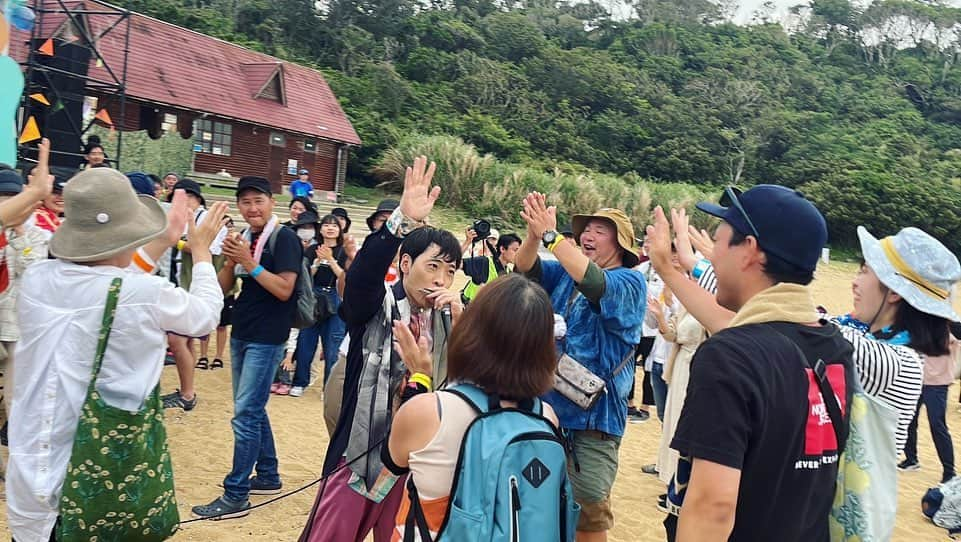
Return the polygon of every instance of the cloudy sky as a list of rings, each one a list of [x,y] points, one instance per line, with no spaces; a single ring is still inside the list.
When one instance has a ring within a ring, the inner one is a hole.
[[[739,7],[736,18],[737,22],[746,22],[750,20],[755,11],[759,9],[765,2],[765,0],[738,0]],[[786,13],[789,7],[801,4],[807,4],[809,0],[771,0],[776,7],[775,18]],[[961,6],[961,0],[950,0],[949,3]],[[865,5],[869,4],[871,0],[863,0],[856,2]],[[616,7],[611,10],[615,13],[621,12]],[[614,0],[610,3],[621,3]],[[621,8],[625,10],[630,8]]]

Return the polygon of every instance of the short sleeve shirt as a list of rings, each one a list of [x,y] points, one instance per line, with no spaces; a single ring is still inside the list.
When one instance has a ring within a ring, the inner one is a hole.
[[[700,346],[692,361],[687,395],[671,446],[682,454],[672,491],[688,483],[678,478],[690,472],[690,462],[694,457],[740,470],[741,475],[735,522],[730,541],[774,540],[792,542],[829,540],[828,518],[835,491],[838,460],[838,445],[835,431],[820,394],[820,388],[797,348],[770,326],[760,324],[723,329]],[[855,375],[852,360],[853,348],[832,326],[809,326],[779,323],[776,328],[793,340],[812,364],[821,358],[827,365],[826,373],[846,422]]]
[[[557,261],[542,261],[541,283],[550,296],[554,311],[565,317],[567,328],[566,338],[557,344],[559,354],[566,353],[598,376],[607,379],[607,391],[591,410],[585,411],[556,392],[550,392],[543,398],[554,408],[562,428],[579,430],[591,429],[622,437],[626,425],[627,399],[634,377],[634,364],[629,361],[617,375],[611,375],[620,362],[632,353],[641,336],[641,328],[646,307],[646,285],[643,275],[638,271],[622,267],[603,271],[605,279],[605,291],[597,305],[593,305],[582,295],[578,294],[568,310],[568,304],[575,289],[575,282]]]
[[[243,276],[241,292],[237,299],[232,318],[232,337],[244,341],[256,343],[278,345],[286,342],[293,320],[296,303],[296,289],[287,301],[282,301],[269,292],[250,276]],[[274,250],[271,252],[269,241],[265,244],[260,263],[266,270],[276,274],[287,272],[300,272],[303,254],[302,245],[296,234],[288,228],[279,225]]]

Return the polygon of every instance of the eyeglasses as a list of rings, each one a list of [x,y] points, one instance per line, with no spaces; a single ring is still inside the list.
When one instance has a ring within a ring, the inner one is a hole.
[[[720,206],[729,207],[733,206],[741,215],[745,220],[750,228],[752,233],[756,239],[760,240],[760,236],[758,231],[748,214],[740,202],[738,197],[742,192],[735,187],[727,186],[719,202]]]

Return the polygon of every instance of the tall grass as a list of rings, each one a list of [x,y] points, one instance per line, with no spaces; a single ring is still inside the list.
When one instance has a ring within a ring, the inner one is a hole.
[[[442,188],[441,203],[490,220],[499,226],[522,226],[520,214],[523,198],[531,191],[544,192],[550,205],[557,205],[560,221],[569,221],[574,214],[588,214],[605,207],[621,208],[632,220],[639,238],[644,226],[650,222],[653,209],[658,204],[665,208],[684,207],[693,212],[696,201],[716,200],[717,195],[707,192],[700,187],[678,183],[661,183],[634,175],[619,176],[557,166],[546,168],[500,161],[491,155],[481,155],[474,146],[452,136],[412,134],[400,139],[396,145],[386,151],[370,172],[384,185],[400,190],[405,169],[416,156],[424,155],[437,164],[434,183]],[[692,213],[692,221],[696,227],[708,227],[710,218],[703,213]]]

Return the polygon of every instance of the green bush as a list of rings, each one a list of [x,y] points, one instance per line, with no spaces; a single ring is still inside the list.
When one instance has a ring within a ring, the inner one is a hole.
[[[635,223],[635,233],[640,237],[644,226],[650,222],[654,206],[659,205],[665,208],[686,207],[690,212],[697,201],[716,199],[721,190],[705,192],[704,187],[677,183],[665,183],[646,180],[634,175],[620,176],[598,173],[579,166],[556,164],[552,167],[544,165],[527,165],[501,161],[488,154],[482,155],[472,146],[453,136],[410,134],[385,151],[381,158],[371,170],[371,174],[387,186],[400,190],[405,169],[418,155],[424,155],[437,164],[434,183],[442,188],[441,203],[465,211],[475,217],[483,217],[502,227],[522,227],[520,215],[523,198],[532,191],[544,192],[550,205],[556,205],[560,222],[568,222],[574,214],[588,214],[605,207],[615,207],[624,211]],[[692,213],[692,223],[698,227],[709,227],[710,219],[703,213]]]

